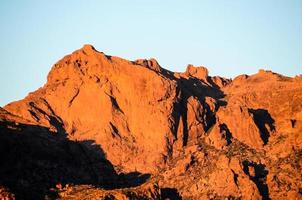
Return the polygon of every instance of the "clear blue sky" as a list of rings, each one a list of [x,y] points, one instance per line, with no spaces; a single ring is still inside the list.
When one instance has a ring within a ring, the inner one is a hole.
[[[59,0],[37,1],[29,0],[25,1],[15,0],[0,0],[0,60],[0,105],[2,106],[11,101],[23,98],[28,92],[33,91],[45,83],[47,74],[53,64],[65,55],[81,47],[86,43],[93,44],[95,48],[108,54],[123,57],[127,59],[148,58],[155,57],[163,67],[173,71],[184,71],[187,64],[202,65],[208,67],[211,75],[219,75],[227,77],[233,77],[239,74],[245,73],[249,74],[254,73],[260,68],[270,69],[279,73],[291,76],[302,73],[302,0],[296,0],[210,0],[206,1],[198,0],[115,0],[94,0]]]

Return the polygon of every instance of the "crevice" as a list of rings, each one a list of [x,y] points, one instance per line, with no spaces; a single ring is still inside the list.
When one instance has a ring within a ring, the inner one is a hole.
[[[36,106],[34,102],[29,102],[30,107],[31,105],[31,110],[28,111],[32,114],[31,115],[35,117],[39,120],[39,118],[37,114],[37,112],[40,113],[46,117],[50,124],[51,125],[56,128],[57,132],[60,133],[65,133],[65,131],[62,119],[60,117],[56,116],[54,112],[50,107],[48,103],[46,102],[48,106],[47,106],[51,113],[51,115],[50,115],[40,108]]]
[[[117,136],[120,138],[121,138],[121,136],[117,128],[113,123],[109,122],[111,130],[111,133],[114,138]]]
[[[216,122],[216,118],[215,114],[211,111],[211,109],[208,104],[204,101],[202,105],[204,109],[201,110],[204,111],[200,114],[203,119],[203,127],[206,133],[211,127],[213,127],[214,126]],[[202,122],[201,120],[200,122]],[[200,103],[200,100],[199,101]]]
[[[34,111],[30,110],[28,110],[32,117],[33,117],[38,123],[40,119]]]
[[[231,169],[231,170],[233,174],[233,178],[236,185],[238,188],[238,176],[240,176],[236,173]]]
[[[76,92],[71,99],[68,104],[68,107],[71,107],[72,104],[75,99],[79,94],[80,90],[80,88],[83,84],[83,80],[77,89],[76,87]]]
[[[114,109],[115,110],[123,114],[124,114],[123,110],[121,109],[115,97],[106,93],[104,93],[108,96],[109,96],[111,102]]]
[[[79,87],[76,91],[75,95],[73,96],[69,102],[68,108],[69,106],[70,108],[72,104],[75,99],[78,95],[80,91]]]
[[[233,138],[231,133],[226,124],[222,123],[224,124],[220,124],[219,126],[220,130],[220,132],[222,135],[222,137],[226,139],[227,143],[227,145],[230,145],[232,142],[232,138]]]
[[[295,128],[297,120],[295,119],[290,119],[292,129],[293,128]]]
[[[248,111],[252,114],[253,118],[254,121],[259,130],[261,139],[263,140],[264,145],[266,145],[268,143],[270,135],[270,132],[274,132],[275,130],[275,120],[273,119],[268,111],[269,110],[261,109],[248,109]]]
[[[188,128],[187,113],[188,109],[187,104],[187,102],[183,102],[184,107],[183,105],[181,108],[180,114],[182,119],[183,125],[183,139],[182,137],[183,142],[183,146],[186,146],[188,142],[189,133],[188,132]]]

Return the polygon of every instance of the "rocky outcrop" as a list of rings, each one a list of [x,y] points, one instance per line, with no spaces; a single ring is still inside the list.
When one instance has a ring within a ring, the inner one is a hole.
[[[261,70],[255,75],[241,75],[232,80],[217,76],[211,77],[206,68],[189,65],[185,73],[174,73],[161,67],[155,59],[130,61],[99,52],[89,44],[63,58],[54,65],[48,75],[46,84],[22,100],[13,102],[0,109],[0,158],[3,163],[0,167],[0,182],[1,194],[15,198],[68,198],[72,196],[81,199],[97,198],[110,199],[163,199],[167,198],[178,199],[182,198],[193,199],[270,199],[301,198],[302,181],[300,174],[301,169],[302,121],[302,80],[298,77],[294,78],[286,77],[269,71]],[[84,191],[90,192],[92,196],[86,196]]]
[[[154,58],[152,58],[148,60],[146,59],[139,59],[133,62],[136,64],[144,66],[157,72],[161,72],[162,70],[161,66],[159,64]]]
[[[202,66],[197,67],[190,64],[187,67],[186,72],[185,72],[187,76],[191,76],[201,80],[206,80],[208,77],[208,72],[207,68],[206,68]]]

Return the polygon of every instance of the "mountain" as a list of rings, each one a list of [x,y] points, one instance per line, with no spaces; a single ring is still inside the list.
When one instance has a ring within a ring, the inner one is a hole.
[[[63,58],[54,65],[48,75],[46,84],[20,101],[12,102],[0,109],[0,196],[19,199],[71,198],[78,199],[240,199],[302,199],[302,179],[301,175],[302,159],[302,76],[291,78],[269,71],[261,70],[255,75],[240,75],[233,80],[216,76],[209,76],[206,67],[189,65],[184,73],[172,72],[161,67],[155,59],[142,59],[131,61],[99,52],[92,45],[86,45]]]

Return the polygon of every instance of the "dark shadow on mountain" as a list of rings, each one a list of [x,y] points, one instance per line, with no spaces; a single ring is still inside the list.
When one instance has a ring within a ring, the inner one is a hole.
[[[120,173],[118,179],[119,177],[119,184],[124,187],[136,187],[146,182],[151,176],[150,174],[143,174],[139,172],[129,172],[131,173],[123,174],[125,173]]]
[[[208,76],[206,81],[204,80],[193,77],[176,77],[173,72],[172,72],[163,68],[160,75],[166,78],[177,82],[176,95],[178,99],[173,106],[172,117],[171,119],[173,126],[171,126],[171,132],[174,133],[173,140],[177,140],[181,139],[183,146],[186,146],[190,138],[188,124],[187,120],[188,104],[188,99],[191,97],[195,98],[199,103],[203,109],[199,109],[197,114],[197,121],[203,125],[203,129],[207,132],[216,122],[216,117],[215,112],[218,111],[219,107],[227,105],[227,102],[223,99],[225,96],[224,92],[220,89],[218,85]],[[206,102],[206,97],[210,97],[216,100],[215,111],[214,109],[214,113]],[[180,122],[182,122],[182,131],[180,132],[184,135],[177,135],[180,127]],[[169,147],[169,151],[173,151],[173,147]],[[169,152],[169,155],[172,155],[172,152]]]
[[[181,78],[179,79],[180,83],[184,88],[186,90],[190,91],[191,95],[201,99],[203,99],[206,97],[211,97],[214,99],[220,99],[224,97],[224,94],[218,87],[210,85],[202,80],[194,77],[189,77],[188,79],[184,78]]]
[[[161,199],[168,200],[182,200],[182,198],[178,192],[177,189],[173,188],[162,188],[161,191]]]
[[[268,200],[270,199],[269,194],[269,190],[266,181],[268,170],[266,170],[265,165],[261,164],[259,164],[245,160],[242,164],[243,166],[243,170],[256,185],[260,194],[261,195],[263,200]],[[253,173],[249,170],[252,169],[253,169]]]
[[[68,184],[73,185],[82,184],[86,184],[105,189],[112,189],[139,186],[148,180],[150,174],[141,174],[137,172],[126,174],[117,174],[112,164],[107,160],[101,147],[92,140],[78,141],[72,141],[67,138],[67,134],[61,128],[59,132],[52,132],[47,128],[35,125],[21,124],[5,121],[0,121],[0,184],[8,189],[15,194],[16,199],[43,199],[47,196],[56,197],[50,191],[51,188],[55,188],[58,183],[62,185]]]
[[[227,101],[219,99],[218,98],[217,103],[218,104],[216,110],[217,112],[218,108],[223,106],[224,108],[227,104]]]
[[[297,120],[295,119],[290,119],[292,129],[293,128],[297,127],[296,126]]]
[[[47,100],[44,100],[44,104],[47,105],[47,108],[50,109],[50,110],[53,115],[50,115],[40,108],[36,106],[34,102],[29,102],[29,104],[31,108],[31,110],[28,110],[32,116],[37,120],[35,121],[39,121],[41,119],[38,117],[38,113],[40,113],[49,118],[49,123],[53,126],[60,132],[64,133],[65,131],[63,127],[63,120],[59,117],[55,115],[53,110],[51,108],[46,101]]]
[[[274,126],[275,121],[267,110],[263,109],[248,109],[249,112],[253,114],[253,117],[254,121],[260,132],[261,139],[263,140],[264,144],[267,144],[270,136],[270,132],[276,131],[275,130],[275,124]]]
[[[226,139],[227,143],[227,145],[230,145],[232,142],[232,138],[233,138],[231,133],[229,129],[226,124],[222,123],[224,124],[220,124],[219,127],[220,129],[220,133],[222,133],[222,136]]]
[[[216,122],[216,118],[215,113],[220,106],[226,106],[227,103],[221,99],[225,96],[223,92],[216,86],[212,86],[202,80],[193,77],[185,78],[175,78],[175,76],[173,80],[177,81],[177,92],[176,96],[179,97],[179,101],[174,104],[172,114],[172,121],[174,122],[174,126],[171,127],[172,131],[174,134],[174,140],[181,139],[184,147],[186,146],[189,139],[189,131],[187,119],[188,105],[188,100],[192,97],[197,100],[200,105],[202,109],[198,109],[196,113],[196,119],[199,123],[203,125],[205,132],[209,130]],[[217,104],[216,103],[215,111],[212,111],[206,101],[206,97],[210,97],[216,100]],[[180,121],[182,121],[182,133],[182,138],[180,138],[181,136],[177,135],[180,124]],[[171,79],[173,78],[171,74],[165,74]]]

